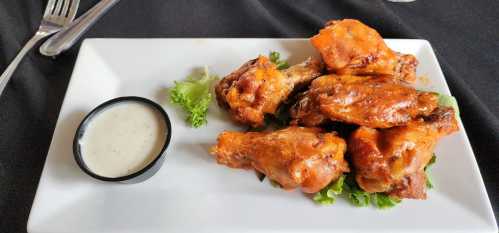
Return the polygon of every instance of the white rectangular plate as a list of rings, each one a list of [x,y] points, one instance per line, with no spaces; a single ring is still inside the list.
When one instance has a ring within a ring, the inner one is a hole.
[[[429,191],[427,201],[404,200],[398,207],[387,210],[354,207],[341,198],[332,206],[326,207],[317,206],[307,197],[298,191],[288,192],[273,187],[267,183],[260,183],[253,172],[219,166],[208,153],[208,148],[216,142],[217,135],[223,130],[240,129],[231,123],[227,115],[213,103],[209,110],[208,125],[198,129],[189,128],[184,121],[185,113],[168,103],[166,88],[173,86],[173,81],[183,79],[195,69],[207,65],[213,73],[224,76],[248,60],[272,50],[278,51],[293,64],[317,55],[306,39],[89,39],[82,45],[59,117],[28,223],[28,232],[33,233],[86,232],[90,233],[165,232],[215,232],[219,233],[248,232],[425,232],[484,232],[497,233],[497,227],[479,170],[462,124],[460,131],[441,140],[436,149],[438,160],[431,171],[436,188]],[[100,182],[86,175],[77,166],[72,155],[72,140],[78,124],[87,113],[99,104],[114,97],[130,95],[143,96],[161,103],[172,119],[173,135],[164,166],[156,175],[143,183],[131,185]],[[394,50],[416,55],[419,60],[418,75],[427,77],[419,80],[418,88],[450,94],[443,75],[430,44],[423,40],[388,40],[387,44]]]

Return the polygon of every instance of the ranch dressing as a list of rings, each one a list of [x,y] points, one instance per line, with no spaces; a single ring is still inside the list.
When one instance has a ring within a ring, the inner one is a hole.
[[[136,172],[144,168],[156,158],[160,152],[165,142],[166,134],[169,133],[165,123],[159,112],[152,107],[142,103],[130,101],[113,105],[99,113],[91,120],[87,126],[80,144],[82,159],[91,171],[101,176],[105,177],[114,178],[128,175]]]

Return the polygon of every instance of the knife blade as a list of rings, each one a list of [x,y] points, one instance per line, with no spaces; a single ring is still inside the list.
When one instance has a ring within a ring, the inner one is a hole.
[[[102,0],[86,12],[64,28],[46,41],[44,43],[39,49],[41,54],[48,56],[53,56],[57,55],[73,46],[84,33],[88,31],[91,26],[116,4],[121,0]]]

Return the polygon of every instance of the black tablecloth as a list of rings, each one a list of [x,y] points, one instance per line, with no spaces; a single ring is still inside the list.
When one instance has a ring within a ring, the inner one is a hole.
[[[452,92],[460,103],[462,119],[470,139],[497,218],[499,207],[499,0],[484,1],[452,0],[427,1],[421,0],[411,3],[393,3],[381,0],[323,1],[246,1],[224,0],[217,1],[123,0],[104,17],[87,33],[86,37],[310,37],[329,19],[342,18],[357,18],[378,30],[386,38],[421,38],[429,40],[434,47]],[[0,100],[0,232],[24,232],[28,216],[54,128],[79,47],[78,46],[54,59],[44,57],[34,50],[24,59]],[[0,71],[4,70],[8,63],[38,27],[46,1],[1,0],[0,5]],[[98,0],[81,0],[80,13],[92,6]]]

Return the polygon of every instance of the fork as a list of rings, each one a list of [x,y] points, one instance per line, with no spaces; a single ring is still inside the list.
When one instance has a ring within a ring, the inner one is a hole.
[[[14,72],[17,67],[23,58],[27,53],[38,41],[59,31],[73,20],[76,14],[79,3],[80,0],[49,0],[46,7],[41,23],[37,31],[33,37],[29,40],[12,61],[0,77],[0,97]]]

